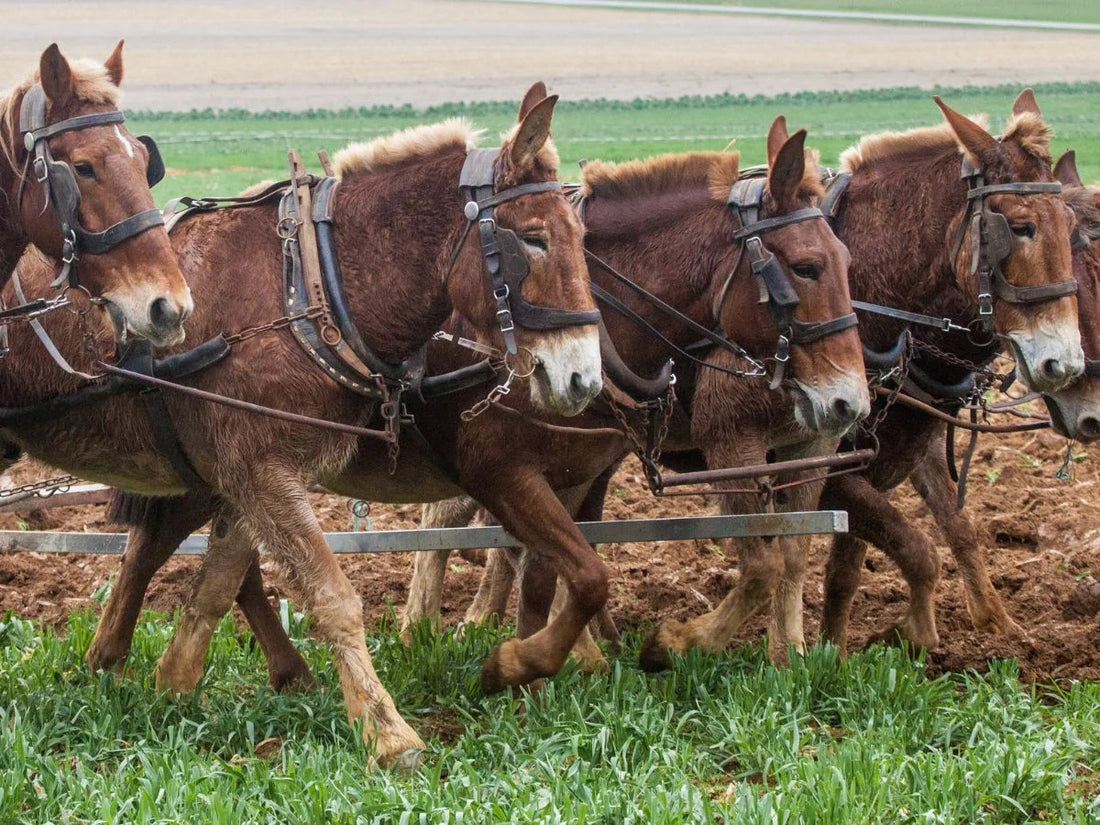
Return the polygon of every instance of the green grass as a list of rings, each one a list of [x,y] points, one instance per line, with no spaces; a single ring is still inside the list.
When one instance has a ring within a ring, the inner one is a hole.
[[[986,18],[1084,23],[1100,23],[1100,6],[1085,0],[997,0],[996,4],[983,0],[876,0],[745,0],[739,3],[728,0],[679,0],[684,2],[791,9],[818,10]]]
[[[958,675],[931,680],[898,650],[878,649],[840,664],[833,649],[819,649],[787,670],[772,669],[757,648],[715,657],[689,656],[664,676],[639,673],[633,639],[609,676],[589,677],[568,668],[525,713],[511,697],[483,697],[477,687],[479,665],[499,634],[475,629],[462,638],[421,633],[408,650],[387,630],[371,640],[378,668],[404,714],[430,742],[425,766],[413,777],[363,771],[367,754],[345,721],[329,656],[311,640],[298,642],[322,682],[322,692],[281,696],[264,689],[260,656],[227,619],[216,632],[210,670],[199,696],[175,702],[154,692],[149,672],[166,639],[166,623],[150,614],[141,623],[126,677],[90,676],[80,660],[95,625],[90,614],[74,614],[63,636],[10,616],[0,621],[0,821],[5,822],[676,822],[798,823],[1095,821],[1100,815],[1100,787],[1091,767],[1100,762],[1100,684],[1079,684],[1051,693],[1022,686],[1012,665],[995,665],[988,676]],[[254,744],[275,735],[284,745],[270,761],[253,755]]]
[[[805,93],[758,99],[731,95],[651,101],[562,101],[555,116],[554,133],[562,158],[562,179],[577,179],[577,162],[584,158],[622,160],[672,152],[724,149],[734,138],[746,164],[764,162],[764,138],[775,115],[785,114],[792,129],[804,127],[809,130],[808,145],[820,150],[824,164],[835,164],[840,153],[863,135],[884,130],[899,130],[938,123],[942,118],[927,89],[903,88],[848,93]],[[129,119],[134,133],[147,132],[159,140],[170,174],[155,192],[160,203],[179,195],[230,195],[261,179],[286,177],[286,151],[296,147],[314,170],[317,149],[333,152],[352,140],[367,140],[412,125],[462,113],[490,132],[483,144],[490,145],[513,121],[517,103],[438,106],[425,112],[383,107],[348,112],[268,113],[137,113]],[[1069,147],[1077,150],[1080,171],[1086,180],[1100,179],[1100,83],[1050,84],[1037,87],[1038,100],[1055,132],[1053,146],[1056,154]],[[995,130],[1004,124],[1018,88],[939,90],[950,105],[966,113],[988,112]]]

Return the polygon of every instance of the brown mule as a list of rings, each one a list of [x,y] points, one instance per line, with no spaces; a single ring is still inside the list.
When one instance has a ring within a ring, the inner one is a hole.
[[[1086,374],[1065,388],[1043,395],[1055,431],[1066,437],[1088,443],[1100,438],[1100,249],[1100,188],[1082,186],[1072,153],[1065,154],[1054,169],[1063,186],[1062,196],[1076,217],[1076,235],[1080,240],[1072,251],[1073,271],[1078,287],[1079,328],[1086,361]],[[924,456],[909,473],[909,481],[928,506],[957,562],[971,620],[976,630],[1020,636],[1024,631],[1009,615],[991,581],[984,562],[984,549],[968,513],[957,506],[957,486],[947,467],[944,429],[939,427]],[[858,585],[866,546],[859,539],[844,538],[835,544],[829,561],[834,595]],[[933,557],[901,566],[913,594],[932,594],[927,582],[919,577],[909,578],[916,571],[936,569],[936,548],[926,541],[906,546],[906,554],[926,553]],[[834,603],[827,627],[838,640],[846,641],[847,610],[841,611]],[[896,544],[887,544],[881,548],[893,557]]]
[[[405,753],[423,747],[419,736],[401,717],[375,672],[366,646],[360,600],[333,556],[307,500],[308,485],[338,474],[356,454],[379,453],[382,466],[390,462],[375,442],[358,449],[356,436],[251,415],[170,392],[165,397],[182,448],[208,486],[179,501],[181,510],[201,497],[217,496],[217,516],[204,569],[225,581],[230,602],[249,566],[224,548],[262,544],[295,584],[300,607],[314,615],[316,632],[332,645],[350,720],[360,722],[380,764],[406,764]],[[335,160],[342,177],[334,202],[336,256],[346,285],[348,313],[374,355],[391,365],[416,352],[454,309],[467,321],[466,336],[499,348],[505,343],[477,234],[467,228],[473,219],[458,183],[475,135],[462,120],[414,129],[344,150]],[[548,139],[554,98],[541,97],[505,139],[491,171],[495,190],[522,193],[495,206],[495,228],[515,234],[527,272],[521,298],[548,309],[592,311],[579,222],[561,192],[548,189],[556,174],[557,156]],[[260,326],[284,315],[284,259],[275,204],[203,213],[180,222],[171,237],[198,301],[191,332],[203,337]],[[47,462],[87,477],[154,495],[178,495],[186,490],[157,446],[141,400],[129,394],[97,403],[93,415],[79,410],[52,421],[6,427],[4,433]],[[368,421],[373,406],[325,375],[285,329],[240,340],[223,361],[187,380],[199,388],[344,424]],[[531,352],[538,369],[525,388],[532,408],[575,412],[601,387],[596,325],[532,330],[517,323],[512,331],[518,346]],[[71,384],[44,376],[42,360],[17,333],[12,344],[20,356],[5,363],[0,402],[72,390]],[[175,690],[193,689],[203,666],[182,657],[160,667],[158,685]],[[49,317],[51,334],[66,351],[77,350],[81,338],[63,312]],[[25,280],[35,295],[45,289],[51,274],[45,267],[28,264]],[[209,634],[208,612],[197,618],[198,632]],[[174,504],[159,503],[151,509],[172,510]]]
[[[410,440],[394,477],[389,477],[374,456],[363,453],[345,471],[324,481],[331,490],[371,500],[420,501],[446,498],[464,490],[481,501],[526,548],[524,603],[518,622],[518,637],[496,649],[483,669],[482,685],[490,691],[556,674],[588,622],[606,602],[607,570],[571,520],[589,485],[617,462],[630,447],[608,403],[625,404],[628,417],[638,415],[622,397],[586,412],[567,428],[538,416],[524,403],[497,405],[465,424],[460,413],[485,393],[483,389],[433,401],[416,412],[427,447]],[[759,360],[776,353],[779,332],[735,234],[743,227],[728,201],[741,178],[736,154],[698,153],[620,165],[590,163],[584,171],[586,243],[593,254],[709,330],[719,325]],[[789,137],[781,118],[773,128],[770,176],[760,221],[798,219],[765,234],[763,248],[774,252],[781,276],[800,300],[794,318],[801,324],[827,323],[850,313],[846,284],[846,253],[820,215],[805,214],[821,191],[814,175],[805,175],[804,131]],[[834,433],[847,428],[868,405],[858,340],[851,326],[792,348],[784,392],[804,399],[801,436],[814,426]],[[108,605],[94,649],[96,665],[111,664],[126,651],[147,578],[129,574],[127,559],[115,589],[119,610]],[[659,372],[673,351],[632,318],[610,308],[604,314],[609,334],[632,371],[649,375]],[[661,312],[611,276],[606,266],[590,266],[592,278],[680,348],[694,342],[699,333]],[[176,548],[149,523],[130,537],[150,567],[161,563]],[[440,346],[431,352],[430,367],[444,371],[468,362],[465,354]],[[260,639],[270,662],[293,663],[285,635]],[[555,579],[564,582],[562,610],[546,624]],[[260,593],[253,592],[241,605],[270,612]],[[686,363],[677,388],[689,398],[691,371]],[[273,678],[300,680],[293,669],[273,671]],[[219,585],[197,585],[193,604]],[[200,525],[209,515],[198,508],[188,530]],[[750,362],[729,360],[729,369],[747,369]],[[112,659],[98,656],[109,644]]]
[[[1005,134],[996,140],[985,129],[940,104],[949,122],[950,134],[923,131],[866,139],[846,158],[853,175],[848,204],[839,228],[853,252],[853,290],[858,296],[885,304],[905,293],[888,279],[890,266],[918,262],[927,282],[901,307],[951,317],[964,324],[975,314],[975,241],[956,245],[967,192],[958,180],[958,145],[969,168],[984,170],[986,184],[1005,188],[988,196],[987,205],[1008,232],[1001,238],[1004,276],[1010,289],[997,289],[992,301],[995,330],[1008,340],[1024,384],[1039,392],[1054,392],[1073,381],[1084,369],[1075,297],[1068,295],[1026,303],[1012,298],[1058,284],[1073,273],[1070,246],[1072,218],[1059,193],[1028,194],[1011,191],[1021,182],[1054,183],[1049,152],[1049,132],[1029,89],[1018,96]],[[918,469],[930,444],[942,441],[943,424],[920,412],[894,404],[879,429],[880,453],[864,473],[829,479],[821,506],[849,510],[850,533],[836,537],[826,572],[823,637],[846,650],[848,610],[867,541],[881,547],[896,560],[912,587],[910,607],[902,622],[880,635],[930,649],[938,644],[932,599],[940,563],[926,536],[903,518],[884,495]],[[973,367],[957,365],[926,345],[932,344],[978,367],[988,364],[998,349],[996,342],[984,347],[967,334],[914,331],[917,349],[909,364],[930,377],[931,395],[945,395],[935,388],[962,385]],[[898,325],[886,319],[864,324],[864,344],[881,352],[897,337]],[[900,180],[903,174],[945,194],[933,206],[899,186],[893,202],[883,180]],[[886,238],[872,223],[890,206],[912,216],[898,223],[915,227],[914,231]],[[954,283],[936,288],[930,273],[946,273]]]
[[[7,284],[16,264],[30,243],[57,262],[68,261],[59,277],[62,285],[81,287],[96,301],[96,316],[113,326],[116,338],[123,342],[129,334],[146,338],[159,347],[178,344],[184,339],[183,323],[194,307],[149,189],[165,172],[154,143],[148,138],[134,138],[123,125],[117,106],[123,69],[121,41],[104,63],[82,60],[70,63],[53,44],[43,52],[37,72],[0,96],[0,252],[0,287]]]

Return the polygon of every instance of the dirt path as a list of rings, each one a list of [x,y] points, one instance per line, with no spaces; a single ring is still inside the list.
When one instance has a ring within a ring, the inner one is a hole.
[[[129,0],[74,2],[10,2],[1,2],[3,48],[0,52],[0,77],[13,81],[31,66],[43,47],[55,39],[68,54],[105,57],[119,37],[127,38],[127,107],[142,109],[186,110],[210,106],[294,110],[389,103],[421,106],[448,101],[515,99],[538,77],[565,97],[633,98],[736,92],[772,94],[787,91],[1098,79],[1100,75],[1100,36],[1092,34],[995,30],[569,8],[545,8],[452,0],[378,0],[354,4],[325,0],[303,4],[252,0],[148,3]]]

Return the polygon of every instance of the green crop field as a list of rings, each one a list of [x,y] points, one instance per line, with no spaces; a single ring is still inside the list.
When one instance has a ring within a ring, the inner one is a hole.
[[[92,677],[80,660],[95,625],[90,613],[72,615],[66,633],[59,635],[10,616],[0,622],[0,822],[170,822],[174,823],[311,822],[815,823],[1096,822],[1100,815],[1100,683],[1036,690],[1020,685],[1012,664],[995,665],[987,676],[955,675],[931,679],[898,649],[876,649],[839,663],[833,649],[818,649],[788,669],[771,668],[758,648],[715,657],[691,655],[662,676],[639,672],[633,638],[608,676],[588,676],[567,668],[537,700],[482,696],[476,684],[480,663],[499,633],[471,628],[463,638],[419,633],[409,649],[386,627],[372,641],[378,670],[403,712],[429,742],[425,765],[415,776],[366,771],[367,754],[346,722],[328,652],[308,639],[293,613],[288,623],[323,685],[317,693],[277,695],[264,688],[261,658],[228,619],[219,626],[201,696],[175,701],[155,693],[149,673],[166,640],[166,624],[150,614],[140,626],[127,675]]]
[[[562,101],[555,116],[554,135],[563,160],[562,179],[576,179],[578,161],[585,158],[620,160],[688,150],[722,150],[735,140],[746,164],[764,162],[764,137],[775,115],[786,114],[791,129],[806,127],[809,131],[808,145],[820,150],[824,164],[835,164],[841,152],[865,134],[886,130],[901,130],[942,122],[928,90],[901,88],[861,92],[807,93],[750,99],[733,95],[653,101]],[[464,116],[488,132],[483,144],[488,145],[513,122],[518,102],[441,106],[424,112],[383,107],[349,112],[272,113],[250,114],[245,112],[137,113],[130,117],[130,130],[152,134],[159,142],[170,173],[156,191],[159,202],[180,195],[231,195],[260,179],[286,177],[286,150],[296,147],[315,170],[315,152],[323,148],[331,153],[352,141],[364,141],[413,124],[434,122],[450,116]],[[1038,101],[1055,132],[1054,153],[1075,147],[1084,179],[1100,179],[1100,83],[1037,86]],[[988,113],[993,130],[1003,127],[1018,88],[939,89],[948,104],[965,113]]]

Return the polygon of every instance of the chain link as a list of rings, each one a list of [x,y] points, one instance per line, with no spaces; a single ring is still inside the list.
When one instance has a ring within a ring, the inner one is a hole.
[[[14,497],[27,497],[29,494],[49,490],[49,494],[44,496],[37,496],[41,498],[47,498],[55,493],[62,492],[67,492],[70,487],[82,481],[78,476],[66,475],[51,478],[14,487],[0,490],[0,501]]]
[[[466,424],[486,411],[491,406],[510,393],[512,381],[518,376],[514,369],[509,368],[507,376],[503,382],[491,390],[486,397],[467,410],[463,411],[460,415],[460,419]]]
[[[224,336],[226,342],[231,345],[236,344],[263,333],[279,330],[287,327],[299,320],[312,319],[322,316],[326,309],[322,306],[313,306],[298,313],[287,315],[264,324],[242,330],[236,333]]]

